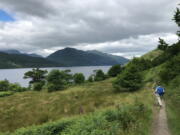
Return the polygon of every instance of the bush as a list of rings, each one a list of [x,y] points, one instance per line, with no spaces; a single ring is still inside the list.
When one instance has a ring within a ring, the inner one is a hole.
[[[70,73],[69,75],[69,71],[67,72],[68,71],[53,70],[48,74],[47,79],[47,88],[49,92],[60,90],[63,90],[69,83],[70,85],[71,78],[72,80]]]
[[[76,84],[80,84],[85,82],[85,78],[83,74],[81,73],[75,73],[73,77],[75,85]]]
[[[22,92],[27,90],[27,88],[23,87],[21,87],[21,85],[17,83],[10,83],[9,86],[9,90],[15,92]]]
[[[138,90],[141,87],[142,83],[141,85],[142,81],[142,76],[140,72],[139,73],[135,66],[131,66],[124,70],[122,74],[118,75],[117,79],[115,80],[113,84],[114,88],[118,91],[134,91]]]
[[[91,74],[88,78],[88,82],[93,82],[94,80],[94,76],[92,75]]]
[[[0,97],[4,97],[9,96],[14,94],[14,92],[10,91],[3,91],[5,92],[0,92]]]
[[[106,79],[106,76],[102,70],[96,70],[95,73],[94,81],[101,81]]]
[[[8,91],[9,89],[9,81],[7,80],[2,80],[4,81],[0,81],[0,91]]]
[[[159,74],[162,81],[163,82],[167,82],[174,79],[176,76],[180,75],[180,55],[179,55],[177,56],[176,56],[167,62],[164,67],[160,72]]]
[[[44,81],[40,81],[40,82],[33,83],[33,90],[38,91],[42,90],[42,89],[45,84],[45,82]]]
[[[121,65],[115,65],[113,66],[109,69],[108,74],[109,76],[114,77],[121,73],[122,69]]]

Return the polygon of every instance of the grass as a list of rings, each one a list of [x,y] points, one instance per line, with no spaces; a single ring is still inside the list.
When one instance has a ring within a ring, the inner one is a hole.
[[[167,112],[169,124],[171,130],[173,134],[174,135],[179,135],[180,133],[180,113],[179,115],[180,109],[180,83],[179,85],[180,80],[180,76],[178,76],[167,85],[166,86],[166,96],[165,96],[167,104]]]
[[[63,118],[68,118],[76,116],[80,114],[88,114],[88,113],[110,108],[125,104],[132,104],[137,101],[143,103],[151,109],[153,101],[152,91],[150,90],[151,84],[147,84],[142,90],[136,92],[130,93],[115,93],[113,90],[112,83],[113,79],[109,79],[101,82],[87,83],[83,85],[71,87],[64,91],[61,91],[49,93],[45,91],[39,92],[30,91],[21,93],[16,93],[13,95],[8,97],[0,98],[0,131],[5,132],[9,131],[12,132],[19,128],[23,127],[27,127],[33,125],[40,125],[44,123],[60,120]]]
[[[150,51],[150,52],[145,54],[145,55],[142,56],[142,58],[152,60],[159,56],[159,55],[163,53],[163,51],[161,50],[155,49],[157,50]]]

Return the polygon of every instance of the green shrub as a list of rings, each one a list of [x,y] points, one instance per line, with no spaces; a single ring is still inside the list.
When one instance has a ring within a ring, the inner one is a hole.
[[[121,73],[122,69],[121,65],[115,65],[113,66],[109,69],[108,74],[109,76],[114,77]]]
[[[75,85],[76,84],[80,84],[85,82],[85,78],[83,74],[81,73],[75,73],[73,77]]]
[[[0,82],[0,91],[8,91],[9,89],[9,81],[7,80],[3,80],[1,81]]]
[[[102,70],[96,70],[95,73],[94,81],[101,81],[106,79],[106,76]]]
[[[123,71],[120,75],[119,74],[117,78],[114,82],[113,85],[116,91],[135,91],[139,89],[142,85],[142,78],[143,80],[141,73],[137,71],[139,70],[133,65],[134,66],[130,66]]]
[[[27,90],[27,88],[23,87],[21,87],[21,85],[17,83],[10,83],[9,86],[9,90],[15,92],[22,92]]]
[[[167,62],[164,67],[160,72],[159,74],[162,82],[167,82],[173,80],[176,76],[180,75],[180,55],[176,56]]]
[[[45,84],[45,82],[44,81],[40,81],[40,82],[33,83],[33,90],[38,91],[42,90],[42,89]]]
[[[94,76],[92,75],[91,74],[88,78],[88,82],[93,82],[94,80]]]
[[[14,94],[14,92],[10,91],[3,91],[5,92],[0,92],[0,97],[4,97],[9,96]]]
[[[53,92],[51,91],[63,90],[69,83],[70,85],[70,83],[72,79],[72,77],[69,73],[69,71],[65,70],[67,71],[53,70],[50,72],[49,73],[47,77],[47,87],[48,91]]]

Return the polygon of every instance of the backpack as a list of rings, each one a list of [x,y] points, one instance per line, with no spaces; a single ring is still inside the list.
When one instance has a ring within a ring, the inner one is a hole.
[[[163,95],[164,93],[164,88],[160,86],[157,87],[157,92],[159,95]]]

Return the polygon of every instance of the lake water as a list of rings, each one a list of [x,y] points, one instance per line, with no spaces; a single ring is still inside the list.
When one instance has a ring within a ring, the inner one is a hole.
[[[21,69],[0,69],[0,80],[2,80],[6,79],[10,81],[12,83],[18,83],[22,85],[23,86],[28,86],[29,79],[23,79],[24,73],[31,70],[33,68],[25,68]],[[86,78],[87,79],[92,73],[93,75],[93,71],[98,69],[102,69],[106,74],[107,72],[111,66],[85,66],[83,67],[63,67],[47,68],[42,68],[40,69],[45,69],[49,71],[51,71],[53,69],[65,70],[67,69],[71,70],[71,72],[72,74],[77,73],[83,73]]]

